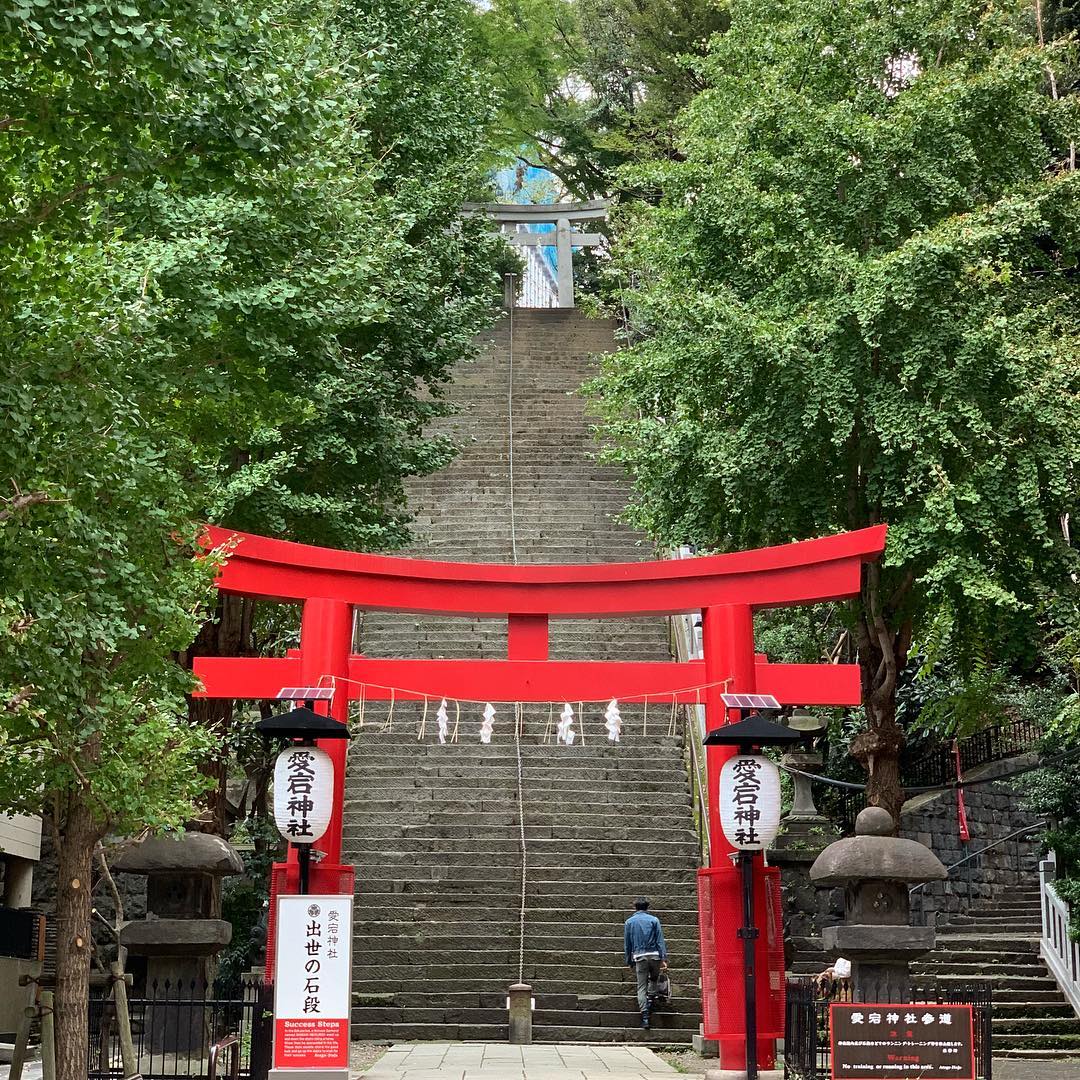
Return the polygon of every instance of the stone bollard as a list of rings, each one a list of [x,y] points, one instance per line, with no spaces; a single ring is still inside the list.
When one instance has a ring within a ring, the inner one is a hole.
[[[528,984],[521,983],[511,985],[508,992],[509,1044],[527,1045],[532,1043],[532,987]]]
[[[844,887],[845,922],[822,930],[825,952],[851,960],[854,1001],[902,1003],[910,999],[909,962],[933,949],[936,932],[930,927],[910,926],[909,886],[917,883],[946,879],[948,873],[938,858],[922,843],[893,836],[894,820],[882,807],[867,807],[857,816],[855,836],[832,843],[821,853],[810,870],[810,879],[819,885],[835,885]]]

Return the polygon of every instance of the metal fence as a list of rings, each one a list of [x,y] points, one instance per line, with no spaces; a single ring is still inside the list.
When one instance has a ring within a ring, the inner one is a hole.
[[[134,1052],[143,1080],[205,1080],[210,1074],[211,1048],[231,1034],[239,1038],[239,1076],[247,1080],[262,1080],[267,1074],[271,1031],[262,994],[256,991],[245,998],[221,999],[213,997],[206,986],[191,982],[150,983],[145,996],[128,999]],[[114,1003],[110,995],[90,998],[88,1019],[89,1033],[88,1080],[110,1080],[123,1077],[120,1035]]]
[[[960,740],[958,744],[960,768],[965,774],[979,766],[1035,750],[1044,734],[1042,726],[1037,721],[1017,720],[991,727]],[[950,742],[937,746],[915,758],[901,761],[901,780],[905,787],[926,787],[949,784],[956,781],[957,756]]]
[[[790,979],[787,983],[785,1010],[784,1077],[788,1080],[829,1080],[831,1073],[831,1047],[829,1033],[829,1007],[834,1002],[849,1002],[853,1000],[849,987],[844,984],[830,997],[819,997],[814,979]],[[973,1005],[976,1076],[981,1080],[992,1080],[992,991],[990,982],[951,985],[946,989],[933,982],[912,986],[912,1004]]]

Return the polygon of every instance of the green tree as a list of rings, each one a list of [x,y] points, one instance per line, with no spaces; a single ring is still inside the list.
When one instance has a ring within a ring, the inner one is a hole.
[[[895,718],[897,681],[916,640],[931,654],[947,640],[958,655],[1007,657],[1033,640],[1041,590],[1072,591],[1077,555],[1062,536],[1062,514],[1076,512],[1080,450],[1080,270],[1080,176],[1070,167],[1077,133],[1077,100],[1063,93],[1075,57],[1066,45],[1039,47],[1032,8],[918,0],[900,7],[866,0],[839,6],[804,2],[733,6],[731,30],[718,38],[699,70],[708,84],[682,115],[678,147],[684,161],[651,163],[634,170],[629,181],[661,191],[657,206],[629,205],[624,212],[617,263],[639,286],[625,292],[635,342],[606,361],[597,391],[615,457],[631,469],[637,485],[635,520],[661,540],[729,550],[888,522],[890,543],[883,564],[865,570],[860,600],[849,613],[861,668],[867,727],[851,748],[869,772],[869,798],[897,815],[902,800],[897,761],[903,736]]]
[[[500,140],[504,149],[554,172],[572,194],[584,198],[611,194],[626,182],[618,167],[640,158],[674,154],[672,123],[676,114],[702,86],[693,61],[703,55],[711,35],[727,28],[727,7],[716,0],[495,0],[476,17],[490,62],[490,77],[502,93]]]
[[[453,368],[473,354],[475,335],[495,318],[499,282],[495,267],[503,247],[483,221],[461,219],[461,203],[484,197],[490,154],[486,134],[495,102],[475,57],[467,0],[355,0],[335,5],[321,31],[321,44],[342,73],[330,119],[303,159],[215,181],[209,191],[148,191],[130,219],[145,244],[191,253],[181,259],[170,255],[155,278],[163,300],[182,314],[174,323],[176,349],[198,341],[208,388],[184,415],[215,484],[199,513],[229,527],[334,547],[375,551],[401,545],[408,537],[403,480],[438,468],[450,458],[450,444],[425,434],[427,422],[447,409],[442,390]],[[249,654],[253,649],[254,603],[223,596],[186,656]],[[194,700],[191,716],[225,737],[232,722],[232,702]],[[212,769],[218,781],[209,828],[226,829],[226,755]]]
[[[194,558],[197,523],[206,519],[335,545],[389,547],[407,534],[400,505],[403,477],[439,465],[449,450],[423,437],[425,421],[443,408],[439,389],[493,309],[497,245],[480,222],[461,222],[460,203],[480,190],[487,98],[461,44],[431,41],[418,67],[425,18],[391,3],[325,6],[146,0],[120,5],[36,0],[4,8],[0,58],[0,245],[5,273],[0,288],[0,476],[8,496],[0,506],[0,806],[48,810],[62,861],[56,907],[59,1077],[76,1080],[86,1071],[85,997],[90,960],[89,883],[93,846],[107,834],[180,827],[199,813],[195,801],[221,772],[227,713],[184,712],[183,694],[193,685],[181,664],[200,648],[238,650],[250,639],[251,611],[226,605],[206,621],[213,560]],[[431,32],[465,31],[466,8],[452,2],[427,5]],[[204,825],[221,822],[220,796]]]
[[[141,335],[150,330],[145,311],[116,304],[113,290],[122,290],[104,248],[65,246],[60,261],[43,245],[36,267],[22,260],[19,271],[35,275],[35,303],[6,309],[0,334],[6,373],[0,384],[3,436],[0,440],[0,473],[13,487],[0,507],[0,802],[7,811],[47,812],[58,857],[55,918],[58,1075],[71,1080],[86,1075],[86,1000],[91,948],[91,859],[96,843],[108,834],[182,827],[205,784],[197,765],[209,750],[209,736],[188,722],[182,694],[189,682],[171,656],[195,634],[214,563],[193,558],[195,536],[179,446],[164,444],[152,429],[160,413],[160,375],[145,366]]]

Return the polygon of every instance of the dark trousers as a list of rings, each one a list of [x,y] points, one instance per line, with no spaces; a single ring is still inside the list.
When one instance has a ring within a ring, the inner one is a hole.
[[[661,970],[661,959],[640,959],[635,962],[637,985],[637,998],[640,1011],[644,1012],[648,1010],[650,997],[656,993],[657,980]]]

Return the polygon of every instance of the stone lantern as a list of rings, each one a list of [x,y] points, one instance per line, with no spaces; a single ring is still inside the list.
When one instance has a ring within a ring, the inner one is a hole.
[[[211,917],[216,907],[221,877],[243,873],[241,858],[226,841],[216,835],[188,832],[177,837],[155,836],[125,849],[113,862],[114,871],[147,876],[147,913],[145,919],[129,922],[120,930],[120,943],[133,955],[147,957],[146,986],[169,982],[177,995],[194,983],[196,996],[203,994],[211,981],[213,957],[231,942],[232,928],[227,921]]]
[[[910,1000],[909,962],[933,949],[935,941],[934,928],[910,926],[909,887],[919,883],[946,879],[947,870],[926,845],[893,836],[894,823],[890,814],[881,807],[867,807],[857,817],[854,837],[835,841],[822,852],[810,870],[811,881],[823,886],[841,886],[844,890],[844,923],[823,929],[824,951],[851,960],[854,1000],[869,1002],[904,1002]]]
[[[839,837],[839,832],[829,818],[819,813],[814,802],[812,776],[823,770],[823,756],[815,744],[827,731],[829,718],[821,713],[797,707],[785,723],[801,736],[801,742],[786,749],[781,761],[781,766],[790,769],[794,788],[793,806],[781,822],[781,830],[769,851],[769,863],[781,868],[785,937],[785,956],[788,963],[820,959],[820,939],[824,927],[839,922],[842,916],[840,889],[818,888],[809,878],[810,867],[824,848]]]
[[[823,766],[822,753],[812,745],[828,730],[828,718],[803,709],[795,709],[787,721],[787,726],[802,736],[803,746],[786,748],[780,765],[796,771],[791,773],[794,787],[793,806],[783,820],[782,830],[773,847],[773,851],[814,852],[809,862],[831,841],[837,838],[837,831],[828,818],[820,814],[814,802],[811,774],[821,773]]]

